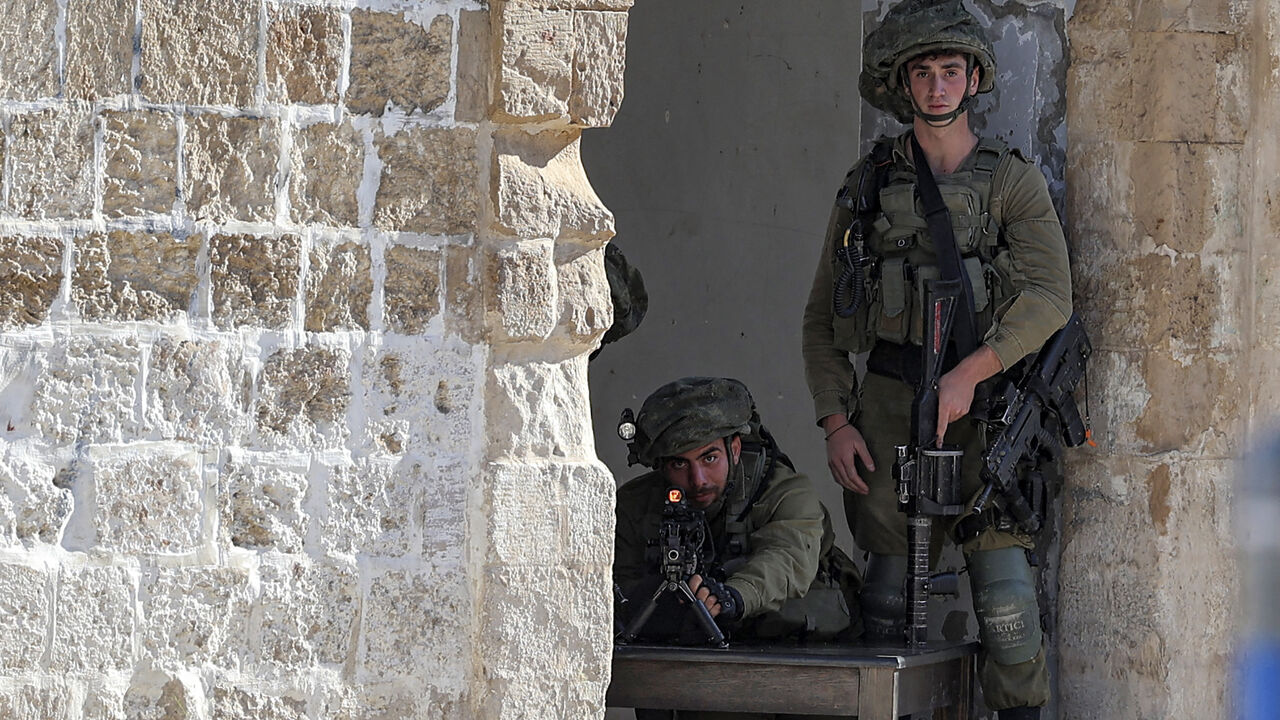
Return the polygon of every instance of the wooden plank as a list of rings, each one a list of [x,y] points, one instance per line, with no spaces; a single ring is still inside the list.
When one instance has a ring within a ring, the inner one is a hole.
[[[858,669],[719,663],[715,662],[687,663],[614,659],[613,678],[606,697],[607,705],[617,707],[657,707],[682,710],[713,710],[745,712],[856,714],[861,686]]]
[[[896,720],[899,716],[899,669],[872,668],[865,671],[862,678],[862,687],[858,699],[858,720]]]

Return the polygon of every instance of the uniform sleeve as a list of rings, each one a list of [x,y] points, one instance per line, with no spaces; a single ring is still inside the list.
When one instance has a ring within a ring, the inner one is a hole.
[[[625,593],[640,581],[654,574],[654,570],[646,565],[645,555],[648,539],[645,533],[644,522],[647,512],[646,494],[639,478],[622,486],[617,492],[613,577]]]
[[[818,259],[813,281],[802,321],[802,350],[806,380],[812,396],[817,422],[829,415],[840,413],[855,415],[857,410],[856,375],[848,354],[835,346],[833,319],[833,287],[832,260],[838,230],[847,226],[850,220],[850,212],[835,205],[831,214],[821,254]],[[849,174],[860,172],[861,163]]]
[[[751,549],[746,563],[727,579],[727,583],[742,595],[744,607],[744,618],[779,609],[785,600],[804,596],[816,576],[822,546],[824,513],[820,501],[804,477],[795,474],[773,481],[753,510],[763,515],[753,519],[756,529],[750,536]]]
[[[997,196],[1001,198],[1001,219],[1009,254],[1008,271],[1014,292],[999,309],[983,341],[995,352],[1006,369],[1030,353],[1037,351],[1050,336],[1065,324],[1072,312],[1071,298],[1072,292],[1068,254],[1061,226],[1052,204],[1044,178],[1037,167],[1015,156],[1010,156],[1009,169],[997,190]]]

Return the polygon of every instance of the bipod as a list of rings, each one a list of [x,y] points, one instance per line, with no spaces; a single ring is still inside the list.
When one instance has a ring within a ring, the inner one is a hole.
[[[689,605],[699,624],[707,635],[707,642],[721,648],[728,646],[723,633],[717,625],[706,607],[689,588],[687,582],[667,579],[663,581],[637,616],[629,623],[621,637],[621,642],[629,643],[634,641],[657,607],[658,602],[662,596],[668,593],[676,593],[682,595]]]

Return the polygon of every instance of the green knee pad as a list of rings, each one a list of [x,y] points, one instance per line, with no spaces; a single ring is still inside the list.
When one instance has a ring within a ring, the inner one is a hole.
[[[863,585],[859,596],[864,626],[864,639],[875,642],[901,643],[904,638],[905,616],[905,598],[904,593],[907,570],[907,557],[903,555],[888,555],[869,553]]]
[[[1011,547],[1002,549],[972,552],[967,559],[975,612],[977,616],[981,641],[990,658],[1001,665],[1012,665],[1027,662],[1035,658],[1040,649],[1042,636],[1033,574],[1022,547]]]

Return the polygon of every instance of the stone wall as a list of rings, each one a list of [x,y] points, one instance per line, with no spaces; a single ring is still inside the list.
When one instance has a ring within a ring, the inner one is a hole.
[[[608,124],[620,101],[628,0],[401,1],[6,0],[0,4],[0,117],[3,121],[3,187],[0,196],[0,718],[61,719],[584,717],[601,714],[608,671],[609,605],[578,589],[609,573],[613,480],[594,457],[584,360],[611,319],[600,254],[614,223],[586,180],[577,152],[581,128]]]

